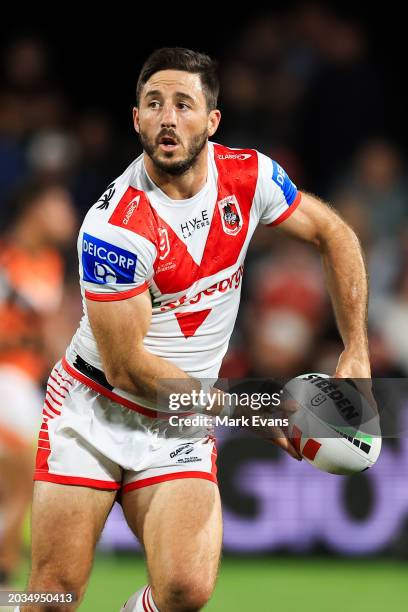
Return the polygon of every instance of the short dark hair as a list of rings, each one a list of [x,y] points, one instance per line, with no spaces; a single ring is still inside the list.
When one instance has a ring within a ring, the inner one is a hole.
[[[219,80],[217,70],[218,67],[217,62],[205,54],[188,49],[179,47],[165,47],[154,51],[148,58],[142,68],[138,80],[136,90],[136,104],[139,105],[141,92],[144,85],[150,78],[155,73],[162,70],[177,70],[184,71],[200,75],[203,91],[206,99],[208,111],[217,108],[217,103],[219,92]]]

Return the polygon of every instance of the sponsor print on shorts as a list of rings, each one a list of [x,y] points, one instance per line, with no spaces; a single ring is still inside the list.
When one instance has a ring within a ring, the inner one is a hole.
[[[137,255],[130,252],[115,245],[106,242],[85,232],[83,236],[82,252],[83,280],[99,284],[129,284],[134,282],[134,278],[137,261]]]
[[[194,443],[184,443],[177,447],[175,450],[170,453],[170,459],[176,459],[176,463],[183,463],[181,464],[190,463],[201,462],[203,458],[195,456],[190,456],[194,449]]]
[[[174,458],[179,455],[181,454],[185,454],[186,455],[191,453],[194,449],[194,444],[190,442],[188,443],[184,443],[179,446],[173,451],[170,454],[170,458]]]

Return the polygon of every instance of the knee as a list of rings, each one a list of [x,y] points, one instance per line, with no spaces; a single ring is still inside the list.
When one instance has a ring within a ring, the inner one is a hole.
[[[63,568],[59,567],[58,563],[42,562],[33,566],[30,577],[29,584],[31,591],[68,593],[74,593],[76,602],[80,601],[84,593],[86,587],[87,577],[77,570],[77,568]]]
[[[153,598],[159,610],[168,610],[172,612],[195,612],[202,609],[209,600],[213,592],[214,586],[213,582],[203,582],[197,578],[188,578],[174,577],[166,581],[156,589],[153,588]]]

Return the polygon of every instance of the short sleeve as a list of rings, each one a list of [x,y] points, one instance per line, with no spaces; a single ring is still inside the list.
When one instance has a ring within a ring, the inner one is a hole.
[[[259,223],[266,225],[277,225],[290,216],[300,203],[301,199],[301,193],[296,186],[291,180],[285,171],[277,162],[262,154],[258,153],[259,164],[258,193],[260,200],[260,216]]]
[[[80,279],[86,298],[97,301],[111,301],[127,299],[145,291],[148,287],[153,274],[153,265],[156,255],[156,246],[144,237],[116,226],[105,224],[90,224],[85,220],[78,237],[78,248]]]

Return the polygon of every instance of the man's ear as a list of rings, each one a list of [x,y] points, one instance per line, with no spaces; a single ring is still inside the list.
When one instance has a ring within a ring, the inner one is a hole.
[[[210,111],[208,118],[208,137],[212,137],[215,132],[217,131],[221,118],[221,112],[217,109]]]
[[[136,132],[139,133],[140,129],[139,128],[139,112],[137,107],[134,107],[132,113],[133,111],[133,121],[134,127]]]

